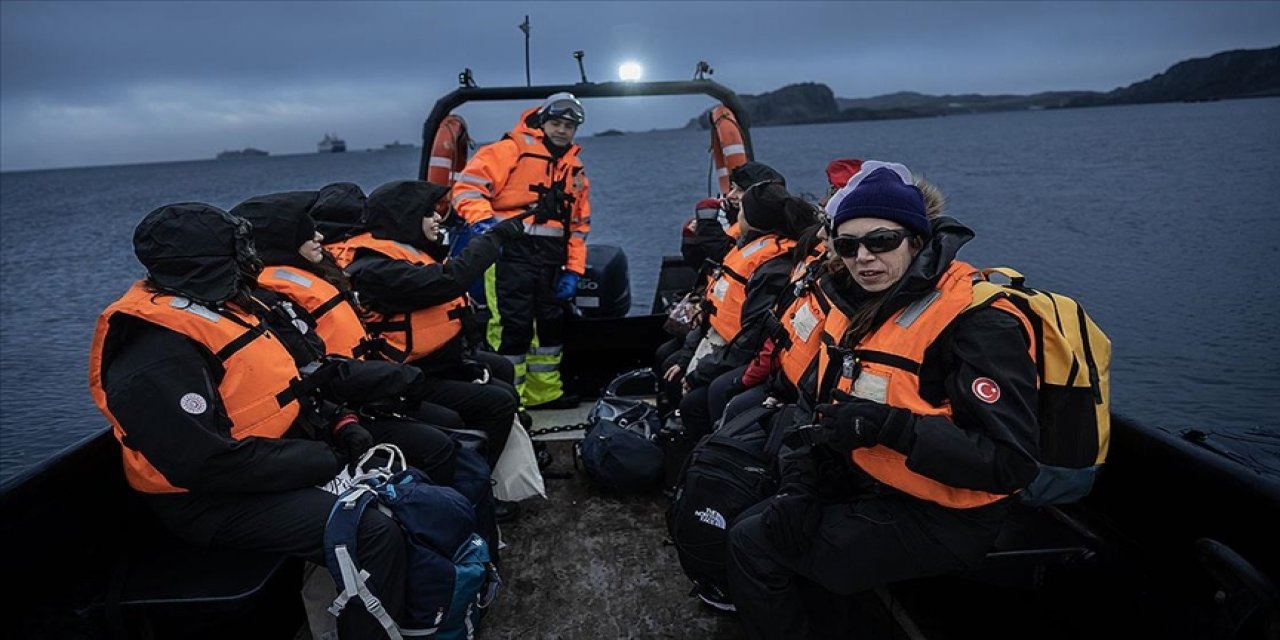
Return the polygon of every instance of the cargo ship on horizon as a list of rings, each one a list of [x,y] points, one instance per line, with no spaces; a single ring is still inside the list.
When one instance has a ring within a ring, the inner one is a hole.
[[[346,151],[346,144],[344,140],[334,135],[326,133],[324,137],[318,144],[318,153],[341,153]]]

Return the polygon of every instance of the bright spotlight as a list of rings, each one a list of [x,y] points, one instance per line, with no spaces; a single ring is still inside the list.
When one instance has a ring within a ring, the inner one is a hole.
[[[643,69],[639,63],[632,61],[628,61],[619,66],[618,73],[620,79],[624,81],[636,81],[640,80],[643,74]]]

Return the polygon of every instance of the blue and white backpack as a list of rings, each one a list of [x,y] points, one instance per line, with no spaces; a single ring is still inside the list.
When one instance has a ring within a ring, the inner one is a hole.
[[[402,453],[393,445],[381,444],[371,449],[361,460],[353,486],[341,494],[329,516],[325,533],[326,563],[340,591],[330,610],[336,617],[351,599],[359,599],[367,610],[379,620],[392,639],[427,635],[446,640],[472,638],[483,609],[491,603],[501,582],[490,560],[488,544],[478,533],[475,512],[469,501],[454,489],[431,484],[423,472],[407,467]],[[357,533],[359,520],[371,504],[396,520],[404,531],[408,547],[408,572],[404,614],[398,623],[383,609],[377,595],[370,590],[357,559]],[[382,467],[366,468],[371,458],[380,454],[389,458]]]

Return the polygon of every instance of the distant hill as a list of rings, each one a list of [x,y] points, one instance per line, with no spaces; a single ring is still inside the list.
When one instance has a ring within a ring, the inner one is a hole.
[[[1280,95],[1280,46],[1262,50],[1236,50],[1180,62],[1149,79],[1106,93],[1081,96],[1073,100],[1068,106],[1085,106],[1185,101],[1196,101]]]
[[[1076,91],[1072,92],[1045,92],[1029,95],[1002,94],[998,95],[965,94],[936,96],[910,92],[903,92],[861,99],[837,99],[842,111],[857,109],[872,111],[899,109],[911,110],[922,115],[938,115],[1062,107],[1081,97],[1095,94],[1095,92]]]
[[[757,95],[740,95],[752,127],[764,126],[939,116],[999,111],[1048,109],[1104,105],[1207,100],[1280,95],[1280,47],[1262,50],[1238,50],[1180,62],[1150,79],[1108,92],[1074,91],[1045,92],[1029,95],[992,95],[968,94],[935,96],[913,92],[902,92],[858,99],[837,98],[826,84],[810,82],[788,85],[774,91]],[[686,128],[709,128],[709,109],[688,122]]]

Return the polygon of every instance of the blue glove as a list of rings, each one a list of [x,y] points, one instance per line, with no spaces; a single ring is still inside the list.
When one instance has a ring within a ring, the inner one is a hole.
[[[479,236],[483,234],[498,223],[494,217],[489,217],[474,223],[470,225],[469,229],[473,237]]]
[[[560,274],[556,287],[555,294],[556,299],[563,301],[567,301],[575,296],[578,284],[581,276],[574,272],[565,270]]]

